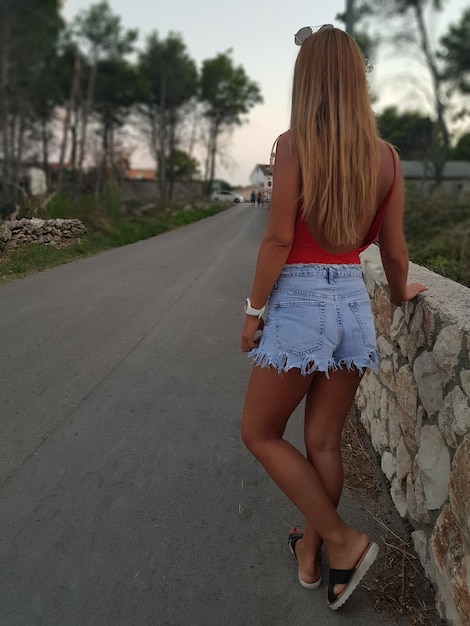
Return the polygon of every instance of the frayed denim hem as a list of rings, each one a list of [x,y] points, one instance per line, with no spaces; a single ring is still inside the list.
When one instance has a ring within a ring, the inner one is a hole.
[[[332,358],[326,362],[318,362],[311,354],[304,357],[297,357],[287,354],[279,354],[274,357],[271,353],[264,352],[257,347],[248,353],[247,357],[253,359],[254,365],[264,368],[272,367],[280,373],[286,372],[291,369],[298,368],[304,377],[315,372],[323,372],[329,379],[329,372],[334,371],[341,370],[345,368],[350,371],[357,370],[361,377],[366,369],[374,370],[378,368],[379,362],[379,354],[377,350],[371,348],[368,358],[360,357],[352,357],[338,361]]]

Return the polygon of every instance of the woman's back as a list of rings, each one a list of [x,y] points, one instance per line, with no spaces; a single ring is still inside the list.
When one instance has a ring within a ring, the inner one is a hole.
[[[392,187],[394,185],[396,173],[396,157],[389,146],[378,138],[378,155],[379,159],[376,188],[376,197],[374,206],[370,207],[367,213],[363,214],[356,224],[356,231],[357,235],[353,243],[345,246],[333,246],[327,242],[321,229],[315,223],[314,216],[306,220],[312,236],[316,243],[324,250],[332,254],[343,254],[354,251],[362,247],[366,243],[366,239],[378,210],[380,209],[390,192],[393,192]],[[334,210],[333,206],[330,210]]]
[[[353,217],[354,239],[343,245],[333,245],[329,243],[316,214],[316,206],[312,207],[306,218],[300,204],[297,214],[291,249],[286,264],[313,263],[335,263],[342,264],[359,263],[359,253],[377,239],[386,210],[391,205],[391,211],[396,211],[395,201],[401,202],[402,177],[397,177],[398,157],[392,147],[376,138],[377,146],[376,181],[371,181],[375,190],[374,200],[370,207],[352,206],[348,210]],[[291,131],[288,130],[280,144],[286,158],[292,162],[289,169],[297,180],[291,179],[290,184],[301,189],[300,172],[296,148]],[[329,204],[328,211],[334,212],[338,207]],[[286,142],[290,148],[286,151]]]

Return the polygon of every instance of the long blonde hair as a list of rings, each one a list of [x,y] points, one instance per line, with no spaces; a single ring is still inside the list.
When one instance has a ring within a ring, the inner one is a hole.
[[[354,244],[358,237],[357,228],[362,218],[369,214],[376,201],[378,162],[377,132],[374,114],[371,108],[366,77],[366,63],[360,48],[352,37],[339,29],[325,28],[310,36],[302,43],[295,65],[292,94],[291,127],[299,161],[302,181],[301,198],[303,215],[319,228],[325,241],[334,246]]]

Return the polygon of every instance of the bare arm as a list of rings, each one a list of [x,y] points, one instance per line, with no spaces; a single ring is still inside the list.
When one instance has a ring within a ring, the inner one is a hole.
[[[407,285],[408,267],[409,261],[408,250],[404,234],[403,225],[405,198],[404,183],[402,167],[398,155],[396,155],[397,163],[397,176],[394,189],[385,213],[379,237],[380,252],[384,269],[390,288],[390,297],[393,304],[399,306],[404,302],[413,298],[420,292],[427,288],[420,283],[414,283]]]
[[[288,257],[293,241],[300,189],[300,177],[297,159],[292,148],[289,130],[281,136],[278,143],[273,175],[273,189],[267,226],[260,246],[252,289],[250,297],[253,307],[259,310],[263,307]],[[256,317],[247,315],[242,334],[242,349],[249,352],[255,345],[253,339],[258,326],[258,321]]]

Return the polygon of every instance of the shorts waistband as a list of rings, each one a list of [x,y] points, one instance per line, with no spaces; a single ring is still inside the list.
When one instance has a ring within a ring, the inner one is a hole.
[[[363,270],[361,264],[348,264],[344,265],[338,264],[290,264],[284,266],[279,277],[322,277],[332,279],[330,278],[351,277],[363,277]]]

